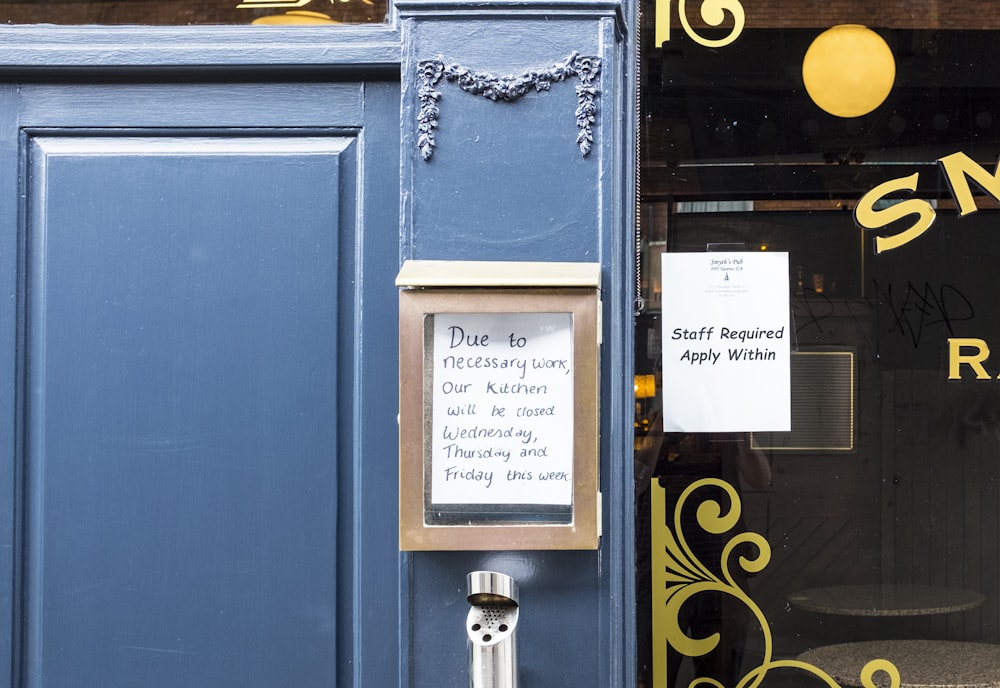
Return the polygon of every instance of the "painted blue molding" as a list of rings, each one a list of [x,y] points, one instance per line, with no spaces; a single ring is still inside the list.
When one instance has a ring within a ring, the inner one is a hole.
[[[420,61],[417,67],[419,109],[417,145],[425,162],[430,160],[436,146],[435,132],[438,127],[441,94],[437,87],[443,78],[458,85],[463,91],[495,101],[514,102],[531,91],[540,92],[550,90],[552,84],[575,77],[580,81],[576,86],[577,102],[576,117],[578,132],[576,142],[583,157],[589,156],[593,143],[593,127],[597,112],[597,99],[601,92],[595,84],[601,68],[601,58],[594,56],[581,56],[574,52],[563,61],[543,70],[530,70],[519,75],[495,76],[486,72],[477,72],[456,64],[446,65],[443,58]]]
[[[89,71],[136,67],[145,70],[223,68],[229,73],[238,70],[258,70],[264,67],[376,69],[395,79],[401,60],[401,38],[398,28],[389,24],[326,26],[187,26],[165,27],[129,26],[0,26],[0,75],[29,71],[60,71],[79,67]]]

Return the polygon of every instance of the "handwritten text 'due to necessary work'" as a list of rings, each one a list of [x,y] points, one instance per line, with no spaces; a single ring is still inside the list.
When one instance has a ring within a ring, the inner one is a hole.
[[[573,350],[572,317],[570,313],[475,313],[435,315],[433,324],[432,455],[432,501],[436,504],[521,504],[572,505]]]

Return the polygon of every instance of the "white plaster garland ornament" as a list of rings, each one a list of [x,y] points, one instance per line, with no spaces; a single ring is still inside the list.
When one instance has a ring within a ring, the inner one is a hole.
[[[424,160],[430,160],[436,147],[435,134],[440,114],[441,92],[436,88],[443,78],[458,85],[463,91],[495,101],[513,102],[531,91],[540,92],[549,90],[552,84],[574,77],[580,82],[576,85],[577,104],[576,117],[578,132],[576,142],[583,157],[589,155],[593,142],[593,125],[596,119],[599,89],[595,84],[601,68],[601,59],[593,56],[580,56],[574,51],[567,59],[545,70],[534,70],[518,75],[496,77],[486,72],[476,72],[456,64],[446,65],[442,58],[418,62],[417,72],[420,109],[418,116],[418,147]]]

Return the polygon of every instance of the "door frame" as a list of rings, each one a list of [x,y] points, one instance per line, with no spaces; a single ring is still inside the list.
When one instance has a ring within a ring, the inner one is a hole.
[[[398,685],[401,662],[370,662],[371,636],[378,629],[371,618],[398,618],[398,597],[384,592],[399,589],[399,567],[395,550],[380,544],[395,534],[396,516],[384,508],[385,495],[395,496],[395,488],[364,464],[362,456],[395,454],[395,434],[384,432],[385,407],[396,407],[391,385],[364,386],[366,371],[387,368],[386,362],[395,360],[395,318],[363,318],[360,303],[386,303],[397,294],[391,278],[398,267],[397,233],[399,212],[398,187],[385,172],[399,167],[399,34],[392,26],[330,27],[8,27],[1,28],[0,85],[0,179],[9,193],[0,202],[0,284],[6,297],[0,310],[0,572],[0,687],[21,686],[19,622],[24,562],[19,555],[25,518],[19,511],[24,502],[24,390],[25,228],[25,190],[28,132],[73,129],[94,133],[116,126],[85,114],[120,96],[118,89],[152,84],[168,92],[233,92],[218,110],[233,112],[249,103],[255,90],[277,93],[315,86],[328,104],[329,121],[316,126],[291,117],[290,127],[342,132],[357,139],[357,195],[349,209],[358,227],[353,245],[345,247],[341,300],[347,304],[339,349],[352,355],[349,374],[354,394],[345,410],[350,427],[338,444],[346,466],[341,489],[352,495],[338,516],[340,536],[350,559],[337,564],[344,574],[338,605],[337,664],[339,685]],[[59,90],[95,97],[86,105],[61,105],[81,112],[61,123],[60,115],[42,103],[27,104],[31,93]],[[135,130],[176,132],[179,127],[153,111]],[[261,131],[273,131],[281,104],[271,103],[271,120]],[[380,538],[372,543],[367,536],[376,523]],[[268,30],[268,42],[262,46],[257,28]],[[400,657],[395,640],[385,646]]]
[[[381,123],[404,141],[417,124],[401,120],[399,92],[414,88],[414,77],[405,75],[403,53],[421,39],[399,26],[395,7],[387,24],[333,27],[0,27],[0,111],[18,111],[17,83],[109,83],[342,82],[377,83],[387,87],[371,91],[371,107],[395,113],[395,121]],[[600,239],[604,277],[601,430],[602,551],[596,556],[567,554],[557,570],[572,570],[578,561],[580,578],[567,581],[555,603],[570,611],[601,651],[590,687],[635,684],[634,536],[631,464],[632,332],[633,237],[628,229],[634,220],[634,102],[637,83],[633,69],[635,6],[602,0],[582,0],[566,3],[552,0],[529,7],[542,25],[546,12],[603,17],[599,33],[606,46],[620,40],[620,64],[608,66],[603,105],[617,124],[604,130],[592,159],[620,179],[602,185],[601,226],[609,228]],[[355,505],[349,537],[358,547],[352,564],[353,599],[344,600],[353,621],[338,674],[343,686],[419,686],[437,666],[417,667],[424,660],[412,654],[415,600],[425,592],[420,586],[440,567],[462,569],[466,562],[460,555],[410,557],[395,550],[395,481],[360,470],[352,476]],[[19,381],[3,375],[19,368],[12,355],[0,360],[0,570],[16,573],[16,486],[21,478],[15,457],[20,456]],[[405,196],[390,209],[396,220],[396,236],[367,236],[358,251],[356,298],[361,295],[387,325],[395,326],[396,289],[392,280],[406,251],[406,230],[398,218],[408,210]],[[15,603],[13,576],[0,577],[0,688],[19,686],[13,659]],[[362,455],[374,451],[395,453],[396,436],[358,419],[355,427],[364,437],[354,445],[354,466],[363,468]],[[394,338],[366,339],[361,307],[353,314],[357,349],[369,356],[396,356]],[[355,419],[385,418],[395,393],[379,397],[359,383]],[[19,295],[19,250],[12,255],[0,249],[0,294]],[[19,305],[0,309],[0,352],[16,352]],[[0,237],[17,245],[21,211],[0,201]],[[363,545],[372,536],[361,529],[368,519],[393,522],[392,547]],[[459,20],[462,14],[482,22],[485,7],[444,0],[432,4]],[[8,156],[18,145],[20,124],[0,115],[0,147]],[[403,146],[392,159],[365,160],[365,175],[420,154]],[[526,7],[515,0],[501,0],[490,5],[502,20]],[[0,188],[18,188],[20,171],[0,168]],[[374,251],[375,242],[391,242],[393,251]],[[557,652],[549,668],[558,676],[561,652]],[[540,554],[536,567],[544,570],[548,558]],[[441,612],[440,619],[451,619],[453,608]],[[398,632],[387,631],[386,623],[398,623]],[[360,212],[385,213],[387,209],[371,208]]]

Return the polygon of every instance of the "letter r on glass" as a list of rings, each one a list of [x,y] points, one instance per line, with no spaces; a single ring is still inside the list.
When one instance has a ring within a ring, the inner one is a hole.
[[[948,338],[949,348],[949,380],[961,379],[960,368],[962,364],[968,365],[975,371],[977,379],[991,379],[989,375],[982,364],[990,355],[989,347],[984,340],[977,338]],[[963,347],[975,349],[975,353],[962,353]]]

